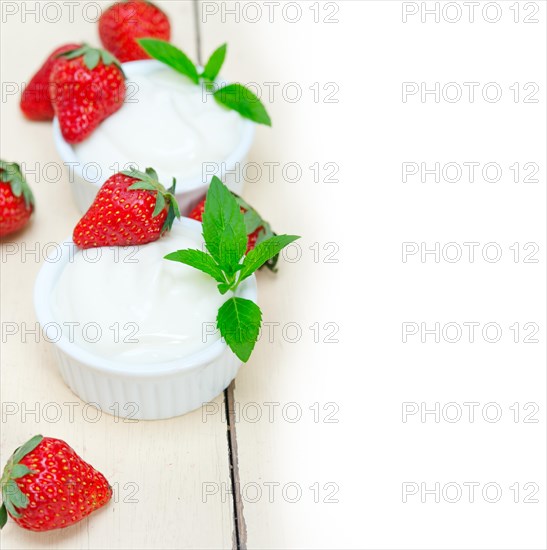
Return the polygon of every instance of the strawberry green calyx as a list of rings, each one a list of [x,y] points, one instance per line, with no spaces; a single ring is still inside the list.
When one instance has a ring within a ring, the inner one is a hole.
[[[10,183],[11,190],[14,196],[17,197],[23,196],[25,203],[27,209],[34,206],[34,196],[23,175],[20,166],[15,163],[11,163],[1,160],[0,161],[0,182]]]
[[[43,435],[36,435],[15,451],[6,464],[0,483],[2,495],[2,505],[0,508],[0,529],[3,528],[7,521],[7,512],[16,518],[22,516],[16,509],[25,509],[29,503],[28,497],[21,491],[15,480],[22,477],[36,473],[20,462],[23,458],[35,449],[43,440]]]
[[[174,220],[180,218],[181,216],[177,201],[174,195],[176,187],[176,180],[174,177],[172,185],[168,190],[159,182],[157,174],[153,168],[146,168],[145,173],[135,169],[121,172],[124,175],[139,180],[129,186],[127,190],[147,190],[156,193],[156,202],[152,217],[159,215],[167,205],[168,209],[167,216],[162,228],[162,233],[171,230]]]
[[[101,60],[105,66],[115,64],[125,77],[121,64],[118,59],[109,52],[103,49],[90,47],[88,44],[83,44],[82,46],[76,49],[61,53],[58,57],[64,57],[70,60],[82,57],[85,65],[90,71],[96,68]]]

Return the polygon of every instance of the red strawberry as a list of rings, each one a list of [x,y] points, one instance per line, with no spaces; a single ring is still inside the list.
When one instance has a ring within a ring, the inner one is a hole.
[[[251,250],[258,244],[263,241],[274,236],[275,234],[268,223],[258,214],[256,210],[240,197],[233,193],[244,215],[247,231],[248,238],[247,253]],[[192,211],[188,217],[201,222],[202,220],[206,201],[204,198]],[[276,266],[278,259],[278,255],[267,261],[262,267],[266,266],[269,270],[276,271]]]
[[[125,77],[118,61],[108,52],[84,45],[80,48],[61,54],[50,75],[51,89],[51,99],[64,139],[70,143],[78,143],[87,138],[103,120],[121,108],[125,97]]]
[[[23,92],[20,104],[21,109],[27,118],[36,121],[46,121],[53,120],[54,116],[54,111],[50,97],[50,74],[60,54],[69,51],[73,51],[81,46],[77,44],[67,44],[56,49],[47,59],[40,69],[33,77]]]
[[[92,205],[74,229],[73,236],[74,243],[84,249],[94,247],[140,245],[158,240],[163,234],[171,229],[175,217],[179,218],[180,214],[174,194],[176,182],[173,180],[173,185],[168,191],[159,181],[154,169],[147,168],[145,173],[133,170],[116,174],[107,180],[100,189]]]
[[[99,20],[99,33],[103,46],[112,53],[122,62],[144,59],[150,58],[135,39],[142,38],[154,38],[169,41],[171,33],[170,24],[167,15],[151,2],[142,0],[132,0],[115,3],[105,11]]]
[[[45,531],[67,527],[81,520],[107,503],[112,495],[112,490],[104,476],[79,457],[71,447],[61,440],[37,435],[15,451],[5,467],[1,480],[3,505],[0,509],[0,529],[6,524],[8,513],[19,526],[32,531]]]
[[[0,160],[0,238],[22,229],[27,224],[34,209],[34,198],[31,190],[21,172],[19,165],[14,163],[10,163]]]

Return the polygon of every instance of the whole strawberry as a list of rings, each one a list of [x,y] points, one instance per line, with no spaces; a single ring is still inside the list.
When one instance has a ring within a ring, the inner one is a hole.
[[[0,238],[15,232],[26,226],[34,209],[34,198],[32,192],[25,179],[18,164],[14,163],[10,163],[0,160]]]
[[[270,224],[261,217],[256,210],[240,197],[233,193],[244,215],[248,238],[247,249],[247,253],[255,247],[259,243],[275,235],[270,226]],[[204,199],[190,212],[189,217],[200,222],[202,221],[206,200]],[[267,261],[262,267],[266,267],[272,271],[276,271],[276,267],[278,260],[278,255]]]
[[[83,141],[96,129],[101,122],[121,108],[125,98],[125,77],[118,60],[108,52],[85,45],[80,48],[61,54],[54,66],[50,75],[51,91],[51,98],[55,113],[58,117],[61,131],[66,141],[73,144]]]
[[[31,80],[24,90],[21,98],[20,107],[25,116],[30,120],[39,121],[49,121],[54,119],[54,111],[50,97],[50,78],[51,72],[60,54],[69,51],[73,51],[81,46],[77,44],[67,44],[56,49],[48,58]]]
[[[145,173],[135,170],[117,173],[106,181],[99,191],[93,203],[74,229],[73,236],[74,243],[84,249],[96,247],[140,245],[155,241],[171,229],[174,219],[180,217],[178,205],[174,195],[176,183],[174,179],[172,187],[168,190],[159,182],[156,172],[148,167]]]
[[[1,480],[3,506],[0,509],[0,529],[6,524],[8,513],[19,526],[32,531],[45,531],[67,527],[76,523],[106,504],[112,496],[112,490],[104,476],[79,457],[71,447],[61,440],[37,435],[15,451],[6,465]]]
[[[171,33],[170,24],[167,15],[151,2],[143,0],[129,0],[131,1],[118,2],[109,7],[103,14],[99,20],[99,33],[103,46],[112,53],[122,62],[144,59],[150,58],[136,41],[137,38],[154,38],[169,41]]]

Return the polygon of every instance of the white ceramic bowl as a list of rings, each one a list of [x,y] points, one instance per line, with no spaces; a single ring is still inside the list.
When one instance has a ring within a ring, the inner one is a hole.
[[[185,414],[212,400],[224,390],[236,376],[241,362],[222,339],[217,340],[203,350],[181,359],[161,363],[132,365],[96,355],[72,342],[64,334],[52,344],[60,372],[65,382],[78,397],[107,413],[136,419],[151,420],[168,418]],[[44,332],[49,322],[57,326],[64,321],[54,318],[50,301],[54,287],[64,268],[74,255],[74,244],[69,238],[61,247],[63,253],[53,261],[46,261],[39,272],[34,288],[34,301],[37,318]],[[256,278],[252,276],[241,284],[236,295],[257,302]],[[185,218],[179,221],[201,236],[201,223]]]
[[[62,161],[69,169],[69,178],[74,200],[82,213],[86,212],[93,201],[99,189],[107,178],[102,178],[98,181],[91,181],[86,179],[83,174],[81,161],[77,156],[73,146],[64,140],[56,117],[53,124],[53,131],[55,146]],[[219,166],[214,175],[218,176],[233,192],[240,194],[243,188],[244,180],[241,172],[244,166],[254,138],[255,126],[253,122],[247,119],[243,119],[244,127],[241,140],[233,151],[227,158],[209,159]],[[204,183],[201,175],[193,178],[178,180],[176,196],[182,214],[186,215],[203,198],[207,191],[209,182]],[[123,69],[131,75],[145,74],[161,63],[155,60],[142,60],[122,64]],[[218,79],[217,83],[225,83],[223,79]]]

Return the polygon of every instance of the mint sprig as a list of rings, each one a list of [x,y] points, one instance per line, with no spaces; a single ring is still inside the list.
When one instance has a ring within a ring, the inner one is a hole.
[[[232,297],[223,304],[219,309],[217,317],[217,325],[222,335],[234,353],[245,363],[251,355],[258,337],[262,321],[262,313],[258,305],[252,301],[238,297]]]
[[[249,89],[239,83],[235,83],[222,87],[214,92],[214,97],[217,101],[230,109],[237,111],[244,117],[252,120],[260,124],[271,126],[271,120],[264,106],[256,95]]]
[[[278,235],[265,239],[246,255],[247,233],[245,219],[237,199],[215,175],[212,180],[207,194],[202,224],[205,243],[207,252],[196,250],[180,250],[167,255],[165,259],[182,263],[195,268],[211,276],[218,284],[218,290],[223,295],[229,291],[236,292],[240,284],[257,270],[266,262],[277,255],[286,246],[301,237],[290,235]],[[239,359],[245,363],[249,358],[257,340],[262,321],[262,312],[254,302],[233,295],[220,308],[217,317],[217,326],[222,336]]]
[[[228,189],[223,185],[219,179],[215,178],[208,191],[202,221],[204,238],[208,251],[218,265],[225,273],[228,278],[226,282],[232,282],[236,273],[240,267],[240,261],[245,253],[247,246],[247,233],[244,218],[237,202]]]
[[[214,51],[207,62],[203,71],[202,76],[205,80],[214,81],[218,75],[225,60],[227,49],[227,44],[225,43]]]
[[[228,44],[221,45],[211,56],[200,75],[196,66],[185,53],[167,41],[149,38],[136,39],[141,47],[153,58],[169,66],[178,72],[188,77],[196,86],[202,83],[210,90],[214,89],[213,83],[220,71],[225,59]],[[257,123],[272,126],[271,119],[261,101],[251,90],[239,83],[221,86],[218,90],[214,91],[213,96],[217,102],[228,108],[237,112],[242,116]]]
[[[141,46],[150,56],[167,65],[191,79],[195,84],[199,84],[199,77],[197,69],[195,65],[184,52],[168,42],[161,40],[146,38],[136,40]]]

